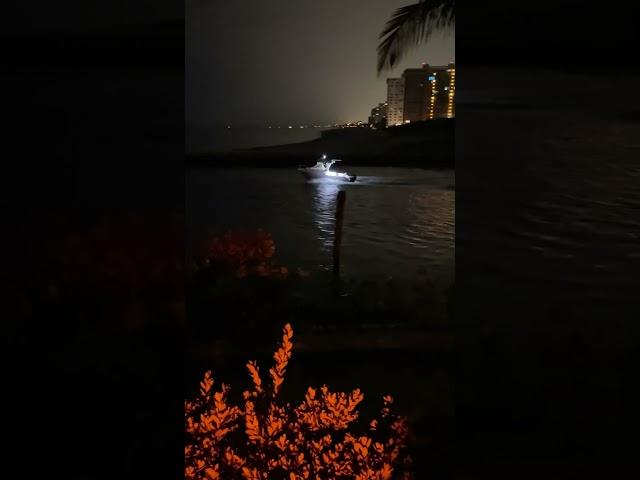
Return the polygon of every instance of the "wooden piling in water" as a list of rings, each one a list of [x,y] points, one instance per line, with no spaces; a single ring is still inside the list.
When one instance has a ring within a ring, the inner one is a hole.
[[[346,192],[342,190],[338,192],[336,210],[336,219],[334,235],[333,256],[333,272],[334,276],[338,277],[340,272],[340,262],[341,244],[344,209],[346,198]]]

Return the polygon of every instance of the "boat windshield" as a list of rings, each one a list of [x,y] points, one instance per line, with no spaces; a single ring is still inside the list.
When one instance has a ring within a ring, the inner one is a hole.
[[[331,160],[318,160],[314,166],[314,167],[311,168],[318,169],[328,171],[333,164],[340,160],[333,159]]]
[[[327,171],[331,168],[330,167],[338,160],[329,160],[324,162],[324,165]]]

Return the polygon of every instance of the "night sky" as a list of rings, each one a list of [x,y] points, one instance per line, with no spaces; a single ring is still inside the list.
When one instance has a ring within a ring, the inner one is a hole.
[[[184,2],[177,0],[64,0],[53,2],[42,0],[31,0],[23,2],[12,2],[0,17],[0,26],[4,35],[39,33],[72,32],[89,32],[99,29],[122,25],[146,24],[161,21],[182,19],[183,15]]]
[[[431,42],[413,50],[395,70],[378,77],[376,70],[376,50],[379,34],[396,8],[412,3],[411,0],[288,0],[266,1],[250,0],[227,2],[204,0],[186,0],[186,113],[188,126],[204,127],[224,124],[241,125],[298,124],[340,122],[366,120],[372,107],[386,98],[386,76],[398,76],[405,68],[418,66],[422,63],[444,64],[454,60],[454,34],[435,36]]]

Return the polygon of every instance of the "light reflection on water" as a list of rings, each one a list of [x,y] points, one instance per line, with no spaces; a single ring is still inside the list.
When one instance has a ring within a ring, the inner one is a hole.
[[[331,182],[317,181],[308,183],[308,187],[314,202],[314,209],[312,210],[315,222],[318,229],[318,235],[322,246],[325,251],[330,251],[333,245],[333,241],[335,224],[335,216],[337,197],[340,188],[338,184]]]

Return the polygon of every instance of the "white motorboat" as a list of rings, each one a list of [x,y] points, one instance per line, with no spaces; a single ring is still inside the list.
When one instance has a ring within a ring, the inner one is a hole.
[[[323,155],[321,159],[312,167],[301,167],[297,169],[303,176],[309,180],[324,179],[329,180],[350,182],[354,183],[357,177],[356,175],[350,175],[344,172],[337,172],[330,169],[333,164],[340,161],[339,159],[335,159],[327,160],[326,155]]]

